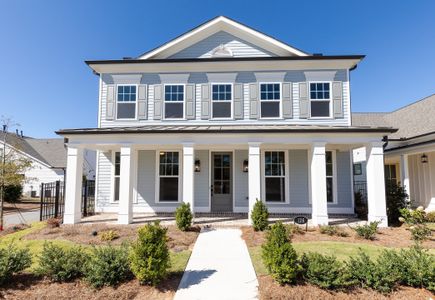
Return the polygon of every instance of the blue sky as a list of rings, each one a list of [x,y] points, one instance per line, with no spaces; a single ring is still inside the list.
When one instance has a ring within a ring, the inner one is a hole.
[[[260,1],[212,0],[190,1],[110,1],[104,0],[44,1],[0,0],[0,114],[12,117],[27,135],[38,137],[53,137],[55,130],[62,128],[95,127],[97,122],[98,79],[82,61],[89,59],[116,59],[128,56],[136,56],[151,49],[217,15],[225,15],[275,37],[308,52],[332,55],[343,54],[366,54],[366,58],[351,75],[352,111],[390,111],[434,93],[435,89],[435,1]]]

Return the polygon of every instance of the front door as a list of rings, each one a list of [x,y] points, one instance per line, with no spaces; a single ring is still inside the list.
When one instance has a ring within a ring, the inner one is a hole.
[[[232,154],[225,152],[216,152],[212,153],[211,176],[211,212],[225,212],[232,211],[232,167]]]

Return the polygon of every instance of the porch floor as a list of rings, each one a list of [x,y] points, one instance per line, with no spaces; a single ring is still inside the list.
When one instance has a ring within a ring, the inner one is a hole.
[[[194,224],[202,226],[219,227],[237,227],[248,226],[248,213],[195,213]],[[134,213],[133,218],[133,224],[144,224],[156,221],[160,221],[160,225],[175,225],[175,217],[173,213]],[[116,213],[97,213],[99,214],[82,218],[81,224],[117,224],[117,219],[118,217]],[[345,215],[331,214],[329,218],[329,224],[342,226],[364,224],[366,221],[359,219],[353,215]],[[309,227],[313,226],[310,215],[296,214],[271,214],[268,220],[272,223],[277,221],[281,221],[284,223],[293,223],[294,217],[303,215],[308,218],[308,225]]]

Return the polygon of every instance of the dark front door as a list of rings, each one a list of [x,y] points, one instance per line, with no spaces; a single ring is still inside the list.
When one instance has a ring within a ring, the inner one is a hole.
[[[212,212],[225,212],[232,211],[232,167],[232,154],[224,152],[212,153],[211,184],[212,182],[211,191],[211,208]]]

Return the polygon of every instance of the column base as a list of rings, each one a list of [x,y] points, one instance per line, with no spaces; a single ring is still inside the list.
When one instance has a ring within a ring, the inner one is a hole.
[[[379,221],[381,223],[377,226],[380,227],[388,227],[388,217],[386,216],[382,216],[368,215],[368,222],[369,222]]]
[[[63,220],[63,224],[77,224],[81,222],[81,213],[79,214],[64,214]]]
[[[312,222],[314,226],[323,225],[328,225],[329,221],[328,215],[312,215]]]
[[[118,224],[125,225],[131,224],[133,220],[132,214],[131,216],[127,214],[118,214]]]

